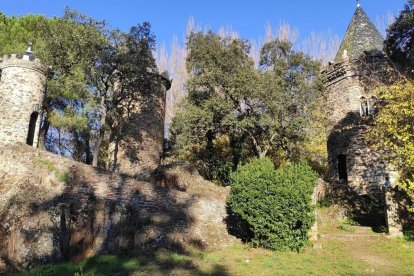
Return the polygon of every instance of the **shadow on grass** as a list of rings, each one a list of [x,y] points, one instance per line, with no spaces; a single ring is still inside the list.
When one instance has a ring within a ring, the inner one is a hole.
[[[403,230],[404,238],[408,241],[414,241],[414,221],[413,223],[405,224],[403,228]]]
[[[202,271],[193,263],[192,257],[188,255],[184,255],[165,250],[160,250],[157,252],[152,253],[144,252],[134,257],[107,255],[92,257],[81,261],[78,263],[63,263],[52,265],[47,265],[36,268],[27,272],[20,273],[14,275],[28,276],[47,275],[45,276],[58,275],[68,276],[77,275],[130,275],[136,273],[141,273],[149,275],[154,274],[158,275],[181,274],[208,275],[229,275],[225,267],[219,265],[215,265],[210,272]]]

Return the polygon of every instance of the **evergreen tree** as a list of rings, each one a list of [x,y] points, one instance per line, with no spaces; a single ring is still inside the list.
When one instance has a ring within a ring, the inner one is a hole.
[[[188,96],[175,118],[172,127],[173,152],[179,157],[190,161],[196,165],[205,177],[227,183],[230,170],[235,170],[240,162],[252,157],[261,157],[270,155],[276,162],[300,159],[299,144],[305,141],[308,132],[312,104],[321,94],[321,83],[319,77],[319,64],[302,53],[293,51],[290,42],[276,40],[265,44],[261,52],[260,67],[256,69],[253,61],[249,56],[249,42],[236,38],[222,37],[211,32],[205,33],[190,33],[187,45],[188,50],[187,67],[190,77],[187,84]]]
[[[414,25],[414,0],[409,0],[405,7],[403,11],[401,11],[395,22],[390,26],[387,32],[386,45],[386,50],[391,59],[392,59],[400,64],[404,67],[409,70],[409,73],[413,74],[412,68],[414,65],[414,31],[413,33]]]
[[[94,97],[97,104],[96,123],[96,128],[93,134],[93,165],[98,167],[99,157],[104,136],[119,137],[128,118],[127,114],[132,112],[131,107],[133,103],[140,102],[144,102],[146,97],[155,89],[159,89],[160,81],[154,58],[151,53],[155,46],[155,37],[151,30],[151,25],[147,21],[131,28],[128,33],[124,33],[118,30],[111,31],[106,37],[106,42],[98,53],[96,64],[88,73],[88,80],[90,85],[94,87]]]

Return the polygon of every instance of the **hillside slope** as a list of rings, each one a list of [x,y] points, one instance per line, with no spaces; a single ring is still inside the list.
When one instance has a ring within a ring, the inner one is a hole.
[[[129,177],[110,173],[23,145],[10,147],[0,147],[0,272],[24,270],[43,264],[59,261],[77,261],[98,254],[118,254],[162,248],[170,248],[180,252],[185,252],[189,246],[204,248],[226,247],[236,240],[228,235],[223,219],[227,216],[225,199],[229,191],[202,179],[198,174],[183,167],[175,167],[175,178],[187,176],[184,185],[168,185],[169,181],[164,181],[165,173],[154,178],[154,183],[139,181]]]

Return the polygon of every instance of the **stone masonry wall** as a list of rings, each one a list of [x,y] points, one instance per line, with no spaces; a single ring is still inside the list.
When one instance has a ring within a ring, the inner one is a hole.
[[[113,171],[131,176],[137,176],[147,178],[160,164],[163,150],[164,132],[166,89],[165,85],[159,84],[159,87],[152,90],[150,95],[144,95],[139,100],[135,100],[122,107],[122,111],[123,117],[118,119],[118,132],[112,134],[109,150],[109,169]]]
[[[15,54],[10,57],[5,56],[0,64],[1,75],[0,84],[0,143],[14,143],[18,142],[25,143],[28,135],[31,114],[38,111],[38,117],[34,137],[33,146],[37,146],[37,141],[41,117],[42,106],[44,97],[46,79],[44,67],[37,61],[18,59]]]
[[[42,151],[26,145],[0,146],[0,273],[24,270],[43,264],[60,261],[76,261],[98,254],[127,254],[143,250],[148,251],[160,248],[169,248],[184,252],[191,246],[212,248],[227,246],[237,240],[228,235],[225,223],[227,189],[203,180],[195,171],[178,172],[177,177],[185,173],[191,181],[186,184],[184,189],[169,188],[157,182],[151,183],[107,172]]]
[[[328,170],[330,182],[334,182],[339,180],[338,169],[338,155],[346,155],[346,165],[348,181],[348,185],[360,194],[380,193],[382,184],[386,181],[386,177],[393,177],[395,173],[384,160],[383,156],[383,152],[373,149],[365,137],[366,130],[370,123],[371,119],[369,116],[361,116],[361,97],[369,99],[373,96],[371,90],[365,88],[358,71],[349,61],[337,64],[331,65],[326,72],[327,76],[326,86],[328,103],[329,110],[328,115],[328,154],[329,170]]]

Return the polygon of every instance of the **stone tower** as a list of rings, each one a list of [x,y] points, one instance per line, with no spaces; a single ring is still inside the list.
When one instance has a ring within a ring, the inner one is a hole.
[[[45,89],[47,68],[41,64],[40,60],[33,55],[30,45],[28,49],[21,58],[15,54],[10,55],[5,55],[0,62],[0,71],[1,75],[0,84],[0,143],[10,144],[17,143],[25,143],[37,147]]]
[[[334,62],[329,64],[324,72],[326,77],[325,85],[328,104],[328,146],[329,178],[331,183],[346,183],[353,190],[360,195],[375,195],[381,191],[381,187],[388,177],[393,180],[395,173],[383,159],[383,155],[380,151],[372,149],[365,135],[367,128],[376,112],[376,108],[379,103],[373,92],[375,85],[372,80],[380,77],[384,74],[387,60],[383,50],[383,39],[362,8],[358,5],[338,52]]]
[[[166,92],[171,86],[171,81],[167,72],[160,74],[156,73],[156,79],[149,94],[141,95],[139,99],[134,99],[122,107],[124,116],[123,118],[119,118],[117,123],[121,126],[118,133],[110,138],[109,151],[109,169],[113,171],[135,177],[144,178],[148,178],[150,175],[160,164],[163,150],[166,97]]]

